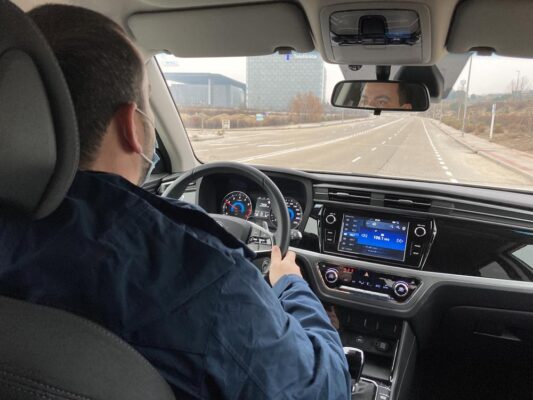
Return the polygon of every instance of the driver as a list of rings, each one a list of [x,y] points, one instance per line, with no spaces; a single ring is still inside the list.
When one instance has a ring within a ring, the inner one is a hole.
[[[148,102],[149,90],[145,70],[139,54],[120,27],[103,15],[78,7],[62,5],[45,5],[28,12],[48,40],[61,66],[70,89],[78,120],[81,150],[79,171],[65,200],[53,214],[39,221],[21,221],[21,217],[2,216],[0,239],[0,294],[62,309],[89,318],[121,336],[149,360],[169,383],[178,398],[238,398],[349,399],[350,378],[340,339],[323,307],[302,277],[292,252],[282,259],[279,248],[273,248],[269,286],[248,258],[249,250],[198,208],[184,203],[160,198],[138,187],[146,180],[156,163],[154,117]]]
[[[363,88],[359,102],[359,107],[375,109],[401,109],[412,110],[412,104],[408,102],[409,98],[407,87],[407,85],[401,85],[395,82],[367,82]]]

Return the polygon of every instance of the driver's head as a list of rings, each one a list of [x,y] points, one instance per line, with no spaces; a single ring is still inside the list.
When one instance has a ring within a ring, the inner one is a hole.
[[[359,103],[360,108],[361,107],[383,109],[412,109],[412,104],[408,103],[408,95],[407,90],[404,85],[400,85],[394,82],[369,82],[364,85]]]
[[[44,34],[57,58],[69,87],[77,116],[80,138],[80,169],[101,171],[118,174],[136,184],[143,181],[154,153],[155,137],[152,112],[149,106],[149,89],[144,65],[139,53],[120,26],[108,18],[94,11],[74,6],[51,4],[38,7],[32,10],[28,14]]]

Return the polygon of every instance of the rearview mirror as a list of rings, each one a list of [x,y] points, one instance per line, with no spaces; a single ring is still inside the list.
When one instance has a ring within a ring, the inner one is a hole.
[[[406,111],[426,111],[429,107],[430,103],[428,90],[425,85],[418,83],[412,83],[396,81],[341,81],[335,86],[332,96],[331,104],[337,107],[360,109],[375,110]]]

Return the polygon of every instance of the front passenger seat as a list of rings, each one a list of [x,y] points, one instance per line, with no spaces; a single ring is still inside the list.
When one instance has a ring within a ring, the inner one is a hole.
[[[75,116],[69,93],[57,62],[42,35],[25,14],[8,0],[0,0],[0,213],[14,213],[22,218],[42,218],[53,212],[61,202],[69,188],[77,168],[79,147]],[[155,369],[138,353],[121,339],[92,322],[59,310],[0,296],[0,400],[174,400],[171,389]]]

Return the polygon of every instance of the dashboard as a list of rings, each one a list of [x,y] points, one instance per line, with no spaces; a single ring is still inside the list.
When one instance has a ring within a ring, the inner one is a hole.
[[[272,167],[260,167],[279,187],[285,198],[294,230],[301,232],[290,242],[304,277],[325,307],[345,346],[357,347],[365,351],[365,368],[362,374],[387,388],[391,400],[410,398],[402,391],[408,387],[417,353],[432,349],[445,321],[452,320],[451,329],[455,336],[445,337],[457,347],[467,338],[481,337],[504,341],[511,337],[514,343],[533,342],[533,222],[533,194],[443,184],[370,177],[362,177],[309,173]],[[275,228],[275,221],[271,216],[269,200],[258,186],[242,177],[225,174],[204,177],[193,188],[196,203],[210,213],[233,215]],[[490,348],[497,348],[501,342],[491,342]]]
[[[309,280],[313,279],[329,300],[354,299],[358,304],[377,301],[380,305],[409,304],[416,299],[425,283],[420,274],[432,272],[449,275],[533,283],[533,213],[527,206],[532,196],[519,194],[514,197],[525,202],[519,207],[509,207],[506,192],[474,188],[462,189],[464,193],[452,194],[446,185],[416,183],[421,189],[416,190],[375,185],[375,179],[363,179],[338,176],[329,176],[271,168],[264,170],[280,189],[285,198],[291,219],[292,228],[302,232],[290,245],[295,249],[311,252],[316,260],[307,272]],[[198,184],[198,204],[208,212],[231,215],[268,225],[269,229],[276,229],[276,222],[271,213],[270,200],[257,185],[238,176],[223,174],[206,177]],[[465,196],[465,189],[476,196]],[[428,186],[434,186],[437,190],[428,190]],[[388,180],[397,186],[398,181]]]

